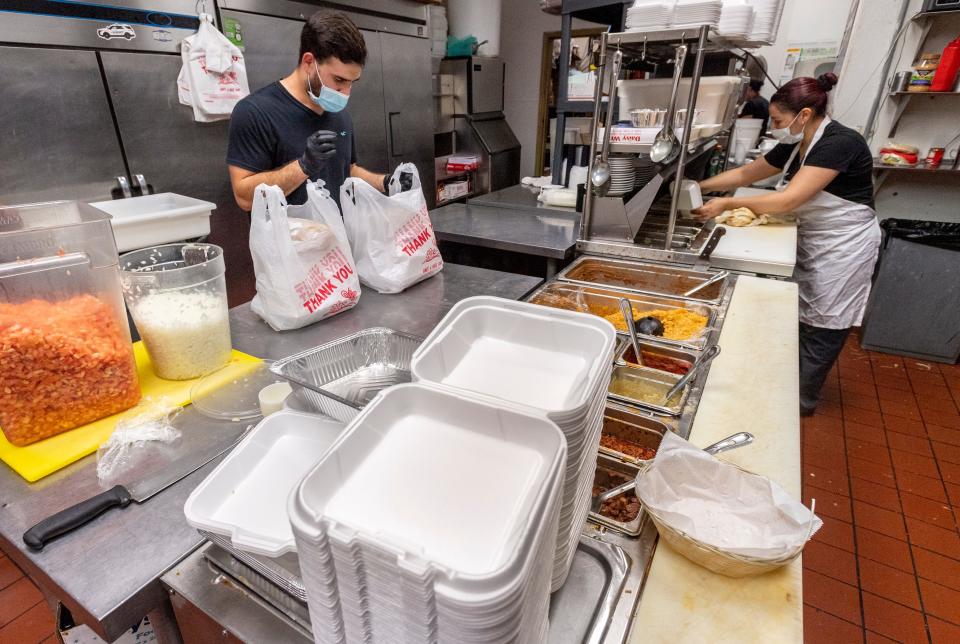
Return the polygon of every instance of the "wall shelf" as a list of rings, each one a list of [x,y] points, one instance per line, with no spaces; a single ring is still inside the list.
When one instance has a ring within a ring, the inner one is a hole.
[[[877,194],[891,173],[920,176],[941,176],[943,177],[960,174],[960,169],[953,167],[956,159],[944,159],[939,167],[935,168],[928,167],[923,163],[919,163],[914,166],[895,166],[882,164],[875,158],[873,168],[877,175],[874,184],[874,194]]]
[[[952,91],[931,92],[933,91],[922,92],[898,91],[896,92],[890,92],[890,97],[911,96],[909,97],[918,96],[928,96],[932,97],[943,96],[960,96],[960,92]]]
[[[960,9],[955,10],[929,11],[923,11],[919,12],[910,19],[915,22],[949,15],[960,15]]]

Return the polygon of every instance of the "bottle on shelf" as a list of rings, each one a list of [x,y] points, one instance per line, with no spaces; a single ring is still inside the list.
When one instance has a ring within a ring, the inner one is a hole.
[[[940,61],[931,85],[931,91],[938,92],[947,92],[952,91],[960,68],[960,35],[945,47],[941,56]]]

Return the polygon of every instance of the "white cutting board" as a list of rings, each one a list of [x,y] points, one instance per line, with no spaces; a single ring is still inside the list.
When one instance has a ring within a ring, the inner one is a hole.
[[[787,277],[792,275],[796,261],[797,228],[795,222],[746,227],[721,226],[727,230],[711,256],[710,263],[712,267]],[[735,192],[735,196],[749,196],[768,193],[767,189],[741,188]]]

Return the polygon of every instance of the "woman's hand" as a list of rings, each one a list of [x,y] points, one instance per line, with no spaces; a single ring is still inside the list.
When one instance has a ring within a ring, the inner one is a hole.
[[[707,202],[703,206],[692,211],[695,218],[701,221],[705,221],[718,216],[730,208],[730,199],[722,197],[720,198],[715,198]]]

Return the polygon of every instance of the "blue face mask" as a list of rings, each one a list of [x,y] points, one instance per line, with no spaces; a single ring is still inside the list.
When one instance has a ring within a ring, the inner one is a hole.
[[[321,88],[319,95],[313,93],[310,78],[308,81],[307,93],[311,101],[325,111],[335,113],[343,110],[348,103],[349,95],[334,90],[324,85],[318,68],[316,62],[314,62]]]

